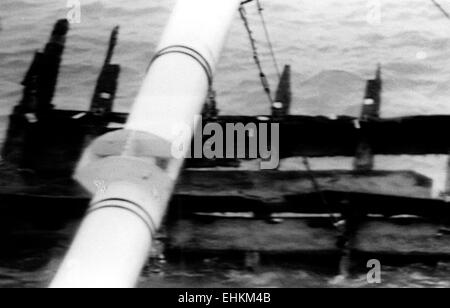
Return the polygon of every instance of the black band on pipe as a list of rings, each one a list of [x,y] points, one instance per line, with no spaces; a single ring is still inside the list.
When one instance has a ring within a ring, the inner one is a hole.
[[[167,54],[176,53],[183,54],[188,56],[192,58],[198,62],[205,72],[208,80],[209,88],[212,88],[213,80],[213,74],[211,66],[207,59],[198,51],[190,47],[182,45],[173,45],[164,48],[159,51],[153,58],[150,63],[150,66],[158,58]]]
[[[130,212],[134,214],[145,223],[149,230],[153,238],[156,231],[156,226],[154,222],[152,217],[148,214],[146,210],[138,204],[125,199],[115,198],[110,198],[112,199],[107,199],[99,201],[91,205],[91,208],[88,210],[87,215],[102,209],[111,208],[122,209]],[[125,203],[129,205],[129,207],[120,205],[114,204],[114,202],[121,202]],[[139,209],[139,211],[134,210],[133,207]],[[108,204],[98,206],[104,203]]]

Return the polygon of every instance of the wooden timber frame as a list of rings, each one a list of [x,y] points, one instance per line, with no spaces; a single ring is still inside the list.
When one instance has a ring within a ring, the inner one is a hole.
[[[320,116],[291,115],[291,68],[286,66],[280,81],[271,115],[257,116],[227,116],[218,114],[215,98],[210,96],[204,114],[203,125],[213,122],[224,126],[228,123],[280,123],[280,158],[354,156],[355,170],[299,171],[263,170],[259,171],[243,170],[238,160],[189,160],[175,191],[163,233],[167,251],[198,254],[239,252],[273,255],[343,255],[345,250],[360,254],[446,257],[450,256],[450,205],[447,201],[450,190],[450,176],[442,199],[432,199],[431,192],[433,183],[431,179],[411,171],[386,171],[373,169],[375,155],[449,155],[450,139],[441,137],[442,133],[450,130],[450,116],[444,115],[403,117],[385,119],[380,117],[382,88],[381,68],[377,69],[376,78],[368,81],[361,116],[357,118],[346,116],[331,119]],[[49,223],[82,216],[88,205],[91,196],[70,178],[83,150],[95,137],[119,128],[126,122],[127,114],[113,112],[113,104],[117,89],[120,66],[111,63],[119,29],[114,30],[89,111],[57,110],[51,103],[56,84],[68,26],[67,21],[58,21],[44,52],[38,53],[24,81],[24,97],[9,118],[9,127],[2,153],[0,189],[0,207],[7,213],[16,213],[25,219],[38,219]],[[315,180],[319,190],[311,183],[311,176]]]

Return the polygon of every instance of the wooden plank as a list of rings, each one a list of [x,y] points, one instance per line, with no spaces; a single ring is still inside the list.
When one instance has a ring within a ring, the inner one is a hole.
[[[201,170],[184,170],[175,189],[176,194],[181,196],[204,197],[228,197],[241,198],[247,200],[256,200],[260,202],[276,204],[286,202],[287,198],[300,195],[313,195],[316,191],[312,185],[309,172],[289,171],[253,171]],[[335,192],[389,196],[427,199],[431,198],[432,181],[427,177],[408,171],[376,171],[366,174],[361,174],[351,171],[323,171],[314,173],[316,180],[324,191]],[[50,191],[56,191],[55,196],[63,196],[62,192],[66,192],[68,197],[79,197],[80,191],[78,185],[68,176],[40,176],[30,171],[18,172],[14,166],[5,164],[0,167],[0,173],[4,176],[0,177],[0,192],[10,194],[14,193],[50,195]]]
[[[410,219],[398,219],[399,221],[394,220],[388,221],[375,220],[363,222],[360,226],[353,242],[353,249],[362,252],[366,252],[383,255],[393,254],[400,255],[415,255],[419,256],[436,255],[445,255],[450,256],[450,232],[449,225],[444,225],[424,220]]]
[[[198,212],[238,212],[247,211],[257,213],[287,212],[302,213],[339,213],[349,211],[357,213],[366,213],[391,215],[402,214],[422,215],[439,218],[450,214],[450,208],[442,201],[429,199],[431,188],[431,181],[426,177],[410,172],[374,172],[370,174],[363,174],[347,171],[314,173],[323,189],[323,195],[317,194],[310,180],[310,175],[305,172],[285,171],[213,171],[185,170],[175,191],[171,206],[171,212],[176,214]],[[9,202],[32,207],[41,199],[50,198],[61,200],[61,204],[66,204],[66,199],[74,199],[87,205],[90,195],[66,175],[54,175],[40,176],[36,173],[18,172],[15,167],[4,164],[0,169],[3,180],[0,180],[0,196]],[[323,197],[327,202],[323,203]]]
[[[266,254],[293,254],[320,255],[327,254],[340,255],[337,244],[342,231],[333,227],[331,218],[326,216],[320,217],[288,218],[275,220],[253,219],[243,217],[195,215],[170,217],[164,227],[168,250],[198,253],[211,253],[260,252]],[[393,219],[374,219],[366,218],[360,222],[355,236],[351,241],[351,249],[355,252],[374,255],[431,256],[450,256],[450,221],[443,222],[413,218]],[[61,199],[55,198],[31,198],[19,200],[17,195],[9,197],[0,195],[0,205],[2,209],[3,217],[20,217],[21,221],[37,222],[42,226],[54,226],[82,217],[89,200],[65,199],[62,207]],[[375,200],[379,202],[384,200]]]
[[[325,217],[288,219],[280,220],[278,224],[272,224],[266,221],[242,218],[193,217],[172,222],[167,227],[168,243],[167,250],[179,250],[187,253],[192,252],[200,253],[257,252],[264,254],[338,254],[340,250],[338,244],[341,237],[342,231],[334,228],[329,218]],[[391,256],[395,255],[416,256],[450,256],[450,233],[447,225],[441,225],[415,219],[399,219],[370,220],[361,222],[354,235],[350,240],[350,248],[353,252],[367,254]]]
[[[243,196],[267,202],[283,202],[288,195],[307,194],[316,192],[308,172],[290,171],[243,171],[211,170],[207,171],[185,170],[176,188],[178,194],[186,195],[221,196]],[[376,194],[390,196],[408,196],[418,198],[431,198],[432,181],[428,178],[413,172],[405,171],[375,171],[363,174],[352,171],[337,171],[322,171],[314,172],[314,176],[322,190],[329,191]]]
[[[338,253],[337,244],[339,234],[328,219],[322,219],[312,224],[307,220],[286,220],[278,224],[271,224],[265,221],[246,219],[222,219],[206,219],[180,220],[175,222],[167,227],[168,237],[168,250],[181,250],[185,252],[204,252],[211,251],[218,252],[237,251],[258,252],[274,254],[297,253]]]
[[[253,213],[258,216],[265,217],[275,214],[287,213],[310,214],[347,213],[358,215],[378,214],[388,217],[399,215],[414,215],[431,219],[438,222],[445,222],[450,220],[450,208],[444,200],[388,196],[368,194],[357,194],[349,192],[334,192],[324,191],[323,193],[328,203],[324,204],[320,194],[301,194],[286,196],[284,203],[268,203],[253,198],[249,198],[243,194],[239,196],[215,195],[186,195],[175,192],[171,204],[168,216],[169,220],[188,217],[194,213]],[[0,209],[5,210],[14,210],[20,213],[27,212],[31,209],[44,212],[50,208],[54,208],[64,212],[69,211],[73,208],[87,209],[90,199],[90,195],[80,187],[70,183],[59,182],[55,183],[40,181],[41,186],[0,185]]]

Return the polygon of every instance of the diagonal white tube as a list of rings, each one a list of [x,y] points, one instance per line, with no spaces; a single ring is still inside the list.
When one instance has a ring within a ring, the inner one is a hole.
[[[153,235],[161,225],[177,178],[183,162],[182,158],[189,147],[183,145],[189,144],[193,133],[193,122],[196,115],[200,113],[207,95],[210,81],[235,13],[241,0],[178,0],[170,21],[159,46],[157,55],[151,65],[140,92],[135,102],[125,129],[99,138],[90,145],[79,164],[75,177],[81,184],[92,192],[94,196],[90,210],[82,223],[73,243],[51,285],[57,288],[86,287],[132,287],[136,285],[142,268],[147,261]]]

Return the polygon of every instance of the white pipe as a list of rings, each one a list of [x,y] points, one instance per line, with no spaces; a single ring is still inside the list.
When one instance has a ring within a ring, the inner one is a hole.
[[[79,165],[75,176],[78,181],[95,195],[90,211],[82,223],[74,241],[51,286],[56,287],[132,287],[136,285],[142,268],[147,261],[153,234],[160,227],[170,199],[176,179],[183,163],[182,154],[189,149],[184,147],[180,156],[173,154],[174,145],[188,144],[192,137],[194,116],[200,113],[208,92],[209,84],[234,15],[241,0],[179,0],[158,49],[157,57],[153,60],[124,130],[108,134],[94,141],[86,151]]]

